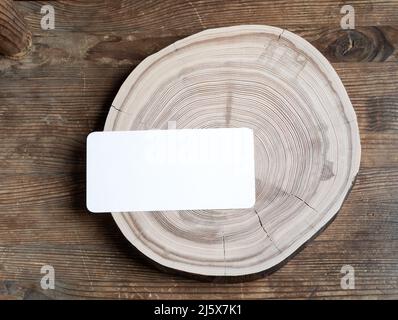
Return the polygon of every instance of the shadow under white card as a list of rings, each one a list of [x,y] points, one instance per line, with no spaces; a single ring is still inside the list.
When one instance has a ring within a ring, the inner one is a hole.
[[[219,209],[232,209],[253,207],[255,200],[255,183],[253,130],[246,128],[220,128],[218,129],[194,129],[92,132],[87,139],[87,208],[92,212],[162,211],[170,210]]]

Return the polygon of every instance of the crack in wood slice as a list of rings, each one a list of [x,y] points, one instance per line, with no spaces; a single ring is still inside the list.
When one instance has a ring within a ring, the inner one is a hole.
[[[356,115],[341,81],[329,62],[308,42],[289,31],[267,26],[236,26],[207,30],[176,42],[144,60],[128,77],[113,102],[105,126],[105,130],[124,130],[167,129],[168,121],[175,121],[178,128],[251,127],[255,134],[256,203],[254,208],[242,210],[208,210],[124,213],[113,213],[113,217],[126,238],[145,255],[163,266],[194,274],[217,276],[239,276],[253,274],[271,269],[289,257],[326,225],[337,213],[349,191],[359,170],[360,144]]]

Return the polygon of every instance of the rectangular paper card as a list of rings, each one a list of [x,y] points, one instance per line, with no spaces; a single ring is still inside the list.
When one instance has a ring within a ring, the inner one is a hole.
[[[232,209],[253,207],[255,200],[254,150],[253,131],[247,128],[221,128],[217,129],[189,129],[93,132],[87,137],[87,208],[92,212],[120,212],[210,209]]]

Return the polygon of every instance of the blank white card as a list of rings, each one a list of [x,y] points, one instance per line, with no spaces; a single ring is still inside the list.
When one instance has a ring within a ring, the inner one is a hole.
[[[93,132],[87,137],[87,208],[92,212],[113,212],[218,209],[227,209],[248,208],[254,206],[255,198],[254,146],[252,130],[247,128],[221,128],[219,129],[193,129]]]

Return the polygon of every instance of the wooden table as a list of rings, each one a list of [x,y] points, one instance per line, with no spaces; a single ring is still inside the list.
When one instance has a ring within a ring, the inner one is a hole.
[[[15,5],[25,17],[33,35],[33,46],[30,54],[19,60],[0,59],[0,299],[63,298],[175,298],[256,299],[279,298],[398,298],[398,1],[351,1],[356,13],[356,30],[346,31],[340,30],[341,8],[335,1],[285,1],[276,3],[256,1],[170,1],[95,1],[51,2],[55,9],[55,30],[42,30],[40,26],[40,7],[48,2],[19,2]],[[336,219],[325,231],[277,272],[255,281],[239,283],[202,282],[157,270],[133,248],[118,230],[109,214],[90,214],[85,207],[85,139],[89,132],[102,129],[111,103],[124,79],[144,58],[175,41],[204,29],[237,24],[261,24],[274,25],[298,33],[318,48],[332,63],[345,85],[358,117],[362,143],[362,163],[356,184]],[[40,285],[42,265],[52,265],[55,269],[55,289],[42,290]],[[341,269],[345,264],[355,268],[355,290],[341,289]]]

